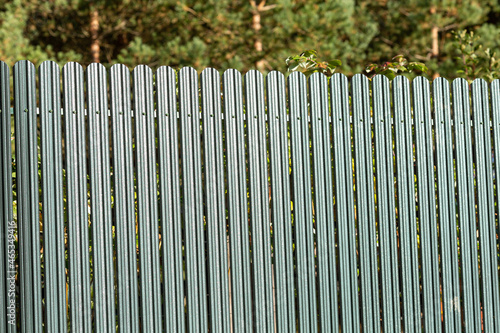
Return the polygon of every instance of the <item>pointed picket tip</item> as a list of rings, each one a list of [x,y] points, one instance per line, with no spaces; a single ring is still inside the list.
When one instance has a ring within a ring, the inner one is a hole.
[[[188,66],[184,67],[179,70],[179,75],[184,75],[189,74],[194,75],[198,75],[197,71],[192,67]]]
[[[263,75],[260,71],[256,70],[249,70],[248,72],[244,74],[244,78],[247,78],[254,77],[259,79],[263,79],[264,76]]]
[[[316,72],[309,76],[308,81],[310,83],[315,82],[319,82],[319,83],[323,82],[327,82],[328,80],[327,76],[324,73]]]
[[[492,89],[496,89],[500,88],[500,79],[496,79],[492,81],[491,84],[490,83]]]
[[[47,61],[43,61],[38,67],[39,71],[47,69],[51,69],[58,68],[59,70],[59,65],[55,62],[51,60],[45,60]]]
[[[155,73],[155,74],[166,73],[175,74],[175,69],[170,66],[167,66],[163,65],[159,67],[158,67]]]
[[[341,73],[335,73],[330,77],[337,80],[348,80],[348,78],[345,74]]]
[[[429,78],[428,80],[427,78],[423,76],[419,76],[415,78],[412,83],[423,83],[428,85],[429,84],[430,84]]]
[[[480,78],[476,78],[476,80],[475,78],[471,84],[471,87],[474,88],[474,87],[488,85],[487,81],[483,80],[485,79]]]
[[[407,77],[402,75],[397,75],[392,81],[393,83],[397,83],[408,84],[410,83],[410,81]],[[386,76],[387,80],[389,79]],[[379,76],[378,74],[377,76]],[[381,76],[383,76],[382,74]]]
[[[302,72],[294,71],[296,72],[292,72],[288,77],[288,80],[292,80],[290,79],[297,80],[305,80],[306,78],[306,77]]]
[[[5,66],[9,67],[5,62],[0,60],[0,67],[7,67]]]
[[[152,75],[153,73],[152,69],[149,66],[142,64],[138,65],[132,70],[132,72],[133,74],[142,72],[143,73],[147,73],[148,75]]]
[[[110,69],[110,71],[122,71],[126,70],[130,71],[129,67],[124,64],[120,64],[119,63],[112,65]]]
[[[273,78],[284,79],[285,77],[285,75],[279,71],[275,70],[271,70],[266,76],[266,78]]]
[[[355,74],[352,78],[352,82],[365,82],[369,83],[369,80],[367,76],[366,78],[366,75],[358,73],[359,74]]]
[[[210,67],[208,67],[204,69],[201,73],[201,75],[205,76],[208,75],[214,75],[216,74],[220,76],[220,72],[214,68]]]
[[[22,67],[26,67],[26,68],[31,70],[35,70],[35,66],[34,65],[31,61],[27,60],[20,60],[16,62],[13,67],[15,71],[16,70],[20,70]]]
[[[443,84],[449,84],[449,80],[443,77],[438,77],[434,79],[433,78],[432,83]]]
[[[242,74],[241,72],[235,69],[228,69],[223,72],[222,77],[223,79],[232,78],[236,77],[236,78],[241,80],[243,75]]]
[[[387,76],[379,74],[378,74],[374,76],[372,80],[373,83],[381,83],[386,84],[390,82],[389,78]],[[397,76],[393,79],[395,80],[399,77],[407,78],[401,75],[399,76]]]
[[[456,78],[452,81],[452,85],[454,86],[457,85],[464,85],[464,84],[468,86],[469,84],[467,80],[463,78]]]
[[[105,71],[106,69],[104,65],[100,63],[92,63],[87,66],[86,71],[93,70],[103,70]]]
[[[70,70],[76,70],[83,71],[83,66],[77,62],[67,62],[63,67],[63,71]]]

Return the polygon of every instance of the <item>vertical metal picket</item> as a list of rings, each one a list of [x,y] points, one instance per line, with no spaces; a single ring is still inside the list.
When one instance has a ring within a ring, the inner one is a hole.
[[[226,162],[228,190],[228,205],[230,244],[230,283],[233,332],[252,332],[253,328],[252,305],[252,295],[250,263],[249,228],[248,211],[246,162],[245,153],[245,133],[242,84],[241,73],[233,69],[224,72],[223,77],[224,128],[226,136]]]
[[[14,227],[13,208],[12,167],[12,156],[10,100],[10,84],[9,67],[4,62],[0,61],[0,213],[0,257],[0,302],[3,306],[0,310],[0,332],[15,332],[17,323],[16,312],[16,299],[8,293],[12,291],[11,286],[15,287],[15,250],[12,246],[11,240],[13,236]]]
[[[155,125],[153,90],[153,74],[151,69],[144,65],[139,65],[132,71],[133,81],[133,101],[135,132],[136,164],[137,208],[137,218],[139,242],[140,289],[141,297],[140,305],[141,311],[141,330],[147,332],[161,332],[162,329],[159,248],[158,210],[157,189],[156,163]]]
[[[439,270],[439,255],[438,250],[435,193],[434,189],[435,179],[434,175],[432,127],[429,81],[422,77],[418,77],[413,80],[413,98],[415,142],[415,157],[417,164],[417,191],[418,209],[417,214],[420,233],[420,244],[422,273],[421,278],[423,298],[423,325],[426,332],[441,332],[441,320]]]
[[[378,74],[372,81],[373,117],[376,175],[376,198],[379,235],[381,283],[380,288],[383,332],[401,332],[399,303],[400,303],[399,273],[397,239],[396,211],[394,177],[393,144],[391,119],[391,105],[389,81],[387,77]]]
[[[266,84],[268,116],[269,150],[270,167],[273,237],[274,281],[275,285],[276,325],[277,332],[296,332],[294,269],[291,206],[288,134],[287,110],[285,90],[285,79],[283,74],[273,71],[266,76]]]
[[[182,180],[183,214],[184,225],[187,290],[187,305],[188,331],[199,332],[204,332],[208,331],[207,295],[206,286],[205,251],[204,221],[203,214],[202,181],[200,135],[200,118],[198,86],[198,74],[193,68],[185,67],[178,72],[179,82],[179,97],[181,133],[182,160]]]
[[[498,224],[498,216],[499,212],[498,208],[500,202],[498,186],[499,186],[498,177],[500,177],[500,164],[497,159],[500,158],[500,81],[497,79],[490,84],[491,111],[492,117],[492,132],[491,132],[493,139],[493,159],[494,164],[493,177],[494,184],[496,191],[496,201],[495,205],[497,208],[495,215]],[[497,223],[496,233],[495,237],[495,227],[492,222],[492,229],[490,229],[492,233],[492,250],[497,249],[497,256],[496,254],[497,265],[493,264],[493,273],[497,267],[497,276],[500,268],[500,254],[498,249],[500,246],[500,229]],[[500,327],[498,324],[500,320],[499,308],[497,307],[494,313],[496,325],[496,329],[499,331]],[[498,282],[494,290],[496,297],[496,304],[500,305],[500,296],[498,286]]]
[[[297,283],[299,330],[303,332],[316,332],[318,328],[316,313],[316,293],[313,222],[310,170],[309,135],[306,78],[302,73],[292,73],[288,79],[290,120],[290,138],[292,167],[292,188],[293,214],[297,276]]]
[[[21,332],[42,332],[42,308],[40,250],[39,198],[37,127],[35,68],[31,62],[23,60],[18,62],[14,66],[14,109],[15,119],[16,185],[17,189],[19,258],[20,301]]]
[[[316,232],[317,271],[319,287],[318,295],[319,301],[319,327],[321,332],[339,332],[337,281],[336,266],[337,268],[335,246],[336,242],[335,235],[335,226],[333,197],[332,166],[332,160],[330,136],[330,121],[328,98],[328,82],[326,76],[315,72],[309,79],[310,119],[312,145],[314,191],[314,212]]]
[[[227,248],[224,169],[222,117],[221,108],[220,73],[214,69],[210,68],[203,71],[200,78],[203,133],[203,137],[205,197],[205,219],[207,226],[208,250],[208,261],[210,308],[210,332],[230,332]]]
[[[117,64],[110,68],[110,108],[112,128],[112,137],[114,200],[114,210],[116,247],[117,285],[117,307],[118,325],[120,332],[139,332],[139,317],[136,242],[136,228],[134,190],[133,147],[131,102],[130,90],[131,86],[129,69],[125,65]]]
[[[354,195],[352,161],[352,152],[350,114],[348,82],[347,77],[341,74],[334,74],[330,79],[330,93],[333,140],[333,147],[334,165],[336,218],[338,225],[338,236],[340,279],[340,290],[341,332],[360,332],[360,322],[358,288],[358,268],[356,252],[356,230],[354,204]]]
[[[359,233],[359,244],[361,284],[362,318],[363,332],[380,332],[380,324],[379,315],[380,311],[379,300],[378,267],[377,263],[378,249],[377,232],[375,222],[375,207],[374,196],[372,143],[371,138],[370,108],[369,95],[369,82],[366,76],[358,74],[353,77],[352,82],[353,127],[354,137],[355,169],[356,207],[357,222]]]
[[[409,80],[401,75],[392,80],[392,88],[394,115],[393,119],[394,129],[394,144],[397,178],[397,217],[399,225],[401,268],[402,302],[403,326],[404,332],[412,333],[421,331],[421,318],[419,270],[418,255],[418,242],[415,194],[414,162],[413,147],[411,98]]]
[[[318,332],[316,294],[314,233],[311,189],[309,139],[309,131],[306,78],[302,73],[294,72],[288,78],[290,121],[290,138],[291,152],[293,217],[294,231],[296,266],[299,328],[299,332]]]
[[[473,148],[471,130],[471,120],[469,90],[469,85],[465,79],[455,79],[452,84],[453,112],[455,147],[456,180],[460,237],[460,243],[462,290],[463,299],[461,308],[463,315],[464,328],[466,332],[481,332],[480,287],[478,265],[476,215],[475,210],[476,206],[474,192],[474,173],[472,152]]]
[[[88,209],[87,162],[87,156],[84,87],[84,77],[83,68],[78,64],[73,62],[65,65],[62,70],[63,84],[63,101],[65,153],[66,179],[67,219],[69,270],[69,319],[72,330],[83,332],[92,332],[92,326],[90,279]]]
[[[65,240],[64,202],[63,181],[62,146],[61,123],[61,105],[60,72],[59,66],[55,62],[47,61],[41,64],[39,68],[40,118],[41,127],[40,131],[41,151],[42,215],[44,242],[44,273],[45,279],[44,284],[45,306],[45,330],[50,331],[67,331],[66,308]]]
[[[158,164],[160,199],[159,215],[161,223],[162,237],[161,253],[163,266],[163,303],[166,332],[186,332],[184,304],[184,281],[181,208],[178,132],[178,119],[176,88],[176,73],[172,68],[163,66],[156,71],[156,94],[158,137]]]
[[[482,292],[483,323],[485,332],[492,332],[500,330],[500,302],[497,258],[495,258],[496,249],[495,216],[495,207],[494,200],[492,155],[490,121],[489,95],[487,83],[481,79],[477,79],[471,84],[472,92],[473,125],[475,152],[476,186],[477,196],[477,212],[479,224],[479,240],[480,272]]]
[[[436,78],[433,83],[434,128],[435,138],[437,189],[440,244],[440,251],[442,286],[442,306],[444,330],[449,333],[461,331],[460,297],[458,257],[456,205],[455,196],[452,134],[449,83],[445,78]]]
[[[113,238],[110,181],[109,149],[107,85],[105,67],[100,64],[93,63],[86,68],[87,79],[87,106],[89,137],[90,179],[91,207],[92,249],[93,285],[95,330],[102,331],[106,330],[110,331],[115,330],[115,302],[113,256]]]
[[[247,135],[249,182],[251,237],[251,252],[253,275],[253,281],[255,328],[256,332],[269,332],[274,331],[274,321],[272,287],[271,256],[269,201],[269,190],[267,166],[266,118],[264,99],[264,83],[262,73],[252,70],[245,75],[245,96]]]

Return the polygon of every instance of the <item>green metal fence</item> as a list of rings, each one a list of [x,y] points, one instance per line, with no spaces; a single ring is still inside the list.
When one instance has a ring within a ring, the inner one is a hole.
[[[286,79],[281,73],[248,72],[205,70],[160,68],[155,72],[143,65],[131,71],[121,64],[107,69],[95,63],[83,70],[77,63],[68,63],[61,70],[54,62],[44,62],[37,71],[29,61],[19,61],[13,68],[13,100],[8,66],[0,63],[0,186],[1,230],[0,247],[0,332],[112,332],[402,332],[500,332],[499,239],[497,177],[500,171],[500,81],[456,81],[416,79],[375,77],[371,82],[360,74],[349,80],[339,73],[333,76],[292,74]]]

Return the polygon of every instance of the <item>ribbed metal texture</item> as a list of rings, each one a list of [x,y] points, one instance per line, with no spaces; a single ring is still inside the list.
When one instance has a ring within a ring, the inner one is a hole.
[[[89,176],[90,186],[90,224],[91,240],[90,244],[91,252],[91,288],[94,302],[93,313],[95,329],[101,331],[115,329],[115,298],[113,257],[113,241],[114,231],[111,208],[110,175],[110,145],[108,104],[107,91],[107,73],[103,65],[97,64],[92,64],[86,69],[87,89],[88,136],[88,149],[90,164]]]
[[[461,309],[463,316],[463,326],[467,332],[481,332],[480,280],[479,275],[476,220],[474,178],[470,174],[475,174],[473,156],[473,148],[471,128],[472,123],[471,116],[469,86],[464,79],[456,79],[452,85],[452,94],[455,148],[456,180],[456,196],[458,211],[460,242],[462,292],[463,298]]]
[[[77,63],[67,63],[62,70],[64,102],[63,106],[64,122],[64,143],[66,174],[66,184],[67,240],[68,259],[69,290],[68,294],[69,318],[72,327],[81,332],[92,332],[90,261],[89,206],[88,197],[87,136],[84,93],[84,75],[83,68]]]
[[[412,114],[410,92],[410,83],[405,77],[400,76],[392,80],[393,106],[394,154],[396,177],[397,222],[399,230],[400,284],[401,288],[401,303],[402,327],[405,332],[421,332],[421,312],[419,272],[419,237],[417,231],[416,200],[414,170],[415,165],[414,152],[414,139],[412,133]]]
[[[318,332],[316,295],[315,260],[315,232],[313,224],[310,157],[310,145],[307,98],[306,77],[300,73],[292,73],[288,78],[288,90],[297,92],[289,100],[290,116],[290,123],[291,178],[292,192],[294,237],[296,261],[298,317],[300,332]]]
[[[232,326],[234,331],[243,332],[252,332],[254,320],[253,316],[252,285],[250,265],[250,235],[248,217],[248,194],[246,159],[245,124],[244,119],[243,96],[242,75],[235,70],[230,69],[223,74],[224,120],[225,125],[226,161],[228,203],[229,253],[230,261],[228,273],[230,280],[232,315]]]
[[[440,317],[441,319],[439,271],[438,235],[436,209],[436,200],[434,166],[434,152],[432,130],[432,121],[437,119],[431,117],[430,86],[428,80],[419,76],[413,82],[413,99],[414,125],[416,174],[417,192],[416,196],[417,206],[417,219],[419,234],[421,270],[421,285],[423,297],[422,324],[425,330],[431,332],[440,332],[442,327]]]
[[[58,65],[53,62],[45,61],[39,68],[40,137],[41,155],[42,212],[43,241],[45,308],[45,328],[49,331],[63,331],[67,329],[66,310],[66,294],[64,213],[63,174],[62,154],[60,74]]]
[[[246,109],[246,137],[247,143],[248,175],[249,185],[248,189],[250,212],[249,218],[251,235],[250,242],[252,277],[252,290],[254,322],[254,330],[256,333],[274,331],[273,281],[272,276],[270,232],[271,230],[269,204],[269,191],[267,157],[267,146],[266,113],[264,99],[264,82],[263,75],[256,71],[249,71],[244,78]]]
[[[133,147],[133,135],[131,101],[130,71],[125,65],[114,65],[110,71],[110,105],[112,128],[112,147],[113,175],[112,180],[114,184],[113,199],[114,205],[117,283],[117,299],[118,322],[121,332],[139,332],[139,311],[136,244],[136,222],[135,217]]]
[[[222,76],[214,69],[205,69],[200,75],[192,68],[160,67],[155,73],[145,65],[131,71],[123,65],[115,65],[108,71],[100,64],[91,64],[85,72],[79,64],[69,63],[61,70],[54,62],[44,62],[38,69],[38,91],[34,64],[23,60],[14,66],[14,125],[8,110],[11,106],[9,68],[0,62],[0,206],[1,210],[0,267],[0,331],[47,332],[75,331],[166,332],[482,332],[500,331],[500,314],[497,177],[500,173],[500,82],[476,82],[436,80],[398,78],[354,76],[350,81],[340,73],[333,76],[271,73],[226,71]],[[14,326],[9,316],[9,277],[15,278],[18,307]],[[10,267],[8,233],[17,234],[17,266]]]
[[[201,90],[201,102],[203,122],[202,130],[204,159],[204,186],[206,195],[205,200],[205,219],[208,243],[207,251],[208,255],[207,270],[208,268],[210,302],[209,307],[210,318],[209,323],[211,332],[230,332],[229,322],[223,318],[229,318],[229,301],[227,247],[225,193],[224,178],[223,139],[221,101],[219,97],[221,93],[220,73],[213,69],[205,69],[201,74],[200,80]]]
[[[42,253],[40,244],[39,187],[40,181],[39,176],[37,124],[36,90],[35,77],[35,68],[33,64],[27,61],[20,61],[14,65],[14,96],[16,172],[18,241],[19,270],[20,326],[22,332],[42,332],[43,313],[42,309],[41,262]]]
[[[192,332],[208,332],[207,285],[206,269],[205,232],[205,221],[203,211],[202,173],[200,131],[200,116],[198,82],[198,73],[192,68],[184,68],[178,73],[179,81],[179,107],[181,140],[180,138],[181,154],[180,160],[182,168],[182,190],[181,195],[183,207],[184,233],[185,268],[186,274],[185,278],[187,287],[186,291],[187,321],[187,331]]]
[[[401,332],[399,300],[400,290],[398,278],[399,273],[398,264],[397,232],[395,201],[396,201],[394,181],[394,160],[392,134],[390,92],[389,80],[383,76],[378,76],[373,79],[372,94],[373,98],[373,130],[376,171],[375,177],[376,183],[376,198],[378,226],[381,280],[381,298],[382,324],[384,332]]]
[[[352,332],[359,332],[361,315],[358,291],[359,286],[358,277],[357,240],[357,232],[355,216],[353,177],[353,163],[351,125],[350,120],[350,100],[347,77],[340,74],[334,74],[330,80],[331,119],[333,136],[332,140],[334,164],[333,168],[335,188],[335,204],[337,227],[337,245],[339,254],[338,261],[340,288],[340,322],[343,331]]]
[[[16,270],[16,247],[14,235],[15,226],[13,217],[12,164],[13,160],[12,155],[12,145],[11,138],[13,134],[11,127],[12,124],[10,110],[10,84],[9,67],[4,63],[0,61],[0,173],[0,282],[0,303],[2,307],[0,310],[0,332],[16,332],[15,320],[16,304],[15,284]]]

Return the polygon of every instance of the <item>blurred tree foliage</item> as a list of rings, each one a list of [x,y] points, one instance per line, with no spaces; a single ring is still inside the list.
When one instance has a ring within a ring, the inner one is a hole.
[[[309,0],[155,0],[6,0],[0,6],[0,60],[12,65],[19,59],[29,59],[37,64],[46,59],[52,59],[62,64],[69,61],[78,61],[85,66],[93,61],[92,45],[99,45],[99,61],[108,65],[119,62],[133,67],[139,63],[156,67],[167,64],[173,67],[192,66],[200,70],[208,66],[222,70],[233,68],[243,71],[258,68],[264,71],[275,69],[286,72],[285,58],[313,48],[325,59],[338,59],[343,63],[339,70],[347,75],[363,71],[368,64],[388,62],[395,55],[401,55],[410,62],[420,62],[427,65],[429,77],[440,75],[451,78],[459,76],[456,40],[452,32],[467,29],[482,37],[476,42],[495,52],[500,42],[500,8],[496,0],[337,0],[331,1]],[[96,34],[91,27],[91,16],[99,20]]]

